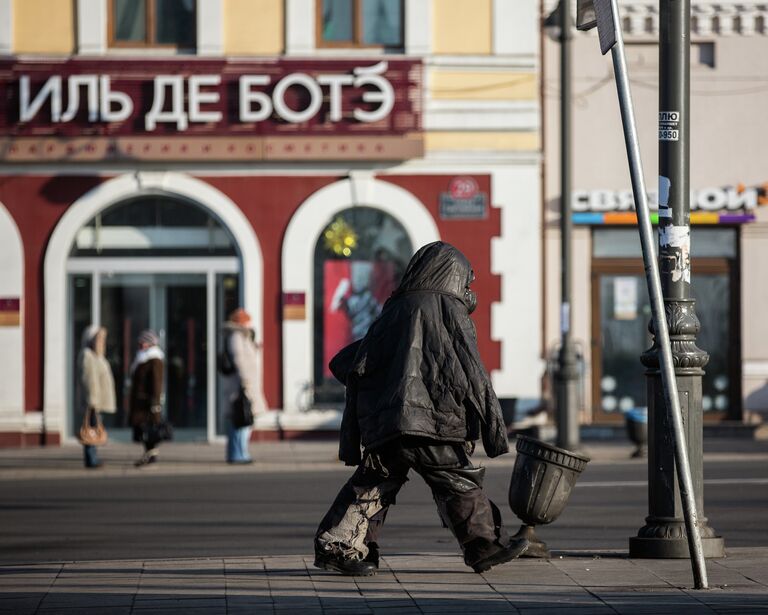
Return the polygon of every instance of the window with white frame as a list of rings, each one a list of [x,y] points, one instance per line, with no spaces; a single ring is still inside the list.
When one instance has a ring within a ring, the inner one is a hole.
[[[194,50],[197,44],[196,37],[197,9],[196,0],[109,0],[108,25],[108,36],[110,48],[167,48],[183,50]]]
[[[317,47],[364,48],[402,48],[404,43],[404,4],[402,0],[317,0]]]

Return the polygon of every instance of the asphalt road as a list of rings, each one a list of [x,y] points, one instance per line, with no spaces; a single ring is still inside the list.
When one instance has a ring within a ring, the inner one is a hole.
[[[134,477],[95,477],[91,479],[21,480],[0,482],[0,563],[146,558],[266,555],[311,553],[314,529],[349,472],[343,470],[301,473],[234,473],[230,475],[168,476],[141,474]],[[553,525],[541,527],[539,533],[552,549],[628,549],[628,537],[643,525],[647,509],[645,462],[591,463],[578,484],[563,515]],[[768,546],[768,463],[754,460],[714,461],[705,464],[705,512],[712,526],[726,539],[726,547]],[[441,527],[429,491],[418,476],[413,474],[390,512],[382,542],[385,553],[455,552],[457,548],[449,531]],[[505,501],[510,468],[490,468],[486,480],[487,491],[502,510],[508,529],[515,532],[518,522]]]

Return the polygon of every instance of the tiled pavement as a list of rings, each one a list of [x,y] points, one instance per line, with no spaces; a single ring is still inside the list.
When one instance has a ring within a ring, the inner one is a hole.
[[[479,576],[465,567],[458,555],[385,554],[378,575],[368,578],[349,578],[313,568],[311,557],[289,556],[214,559],[78,562],[0,566],[0,614],[26,615],[233,614],[314,614],[507,613],[586,615],[594,613],[627,614],[768,613],[768,548],[730,548],[726,559],[708,561],[710,590],[695,590],[688,560],[629,560],[624,553],[578,551],[557,553],[551,561],[521,559]],[[254,445],[255,465],[235,469],[222,464],[223,446],[166,445],[162,467],[155,471],[169,474],[344,469],[336,460],[336,444],[331,442],[293,444],[286,442]],[[3,480],[86,477],[93,475],[79,467],[81,448],[67,446],[53,449],[0,450],[0,486]],[[108,464],[100,473],[118,475],[135,473],[132,463],[137,447],[114,443],[102,450]],[[624,443],[606,443],[589,447],[592,459],[615,463],[627,458],[629,447]],[[768,460],[763,444],[748,453],[751,460]],[[735,458],[744,447],[707,455]],[[512,464],[513,455],[484,464]]]
[[[693,590],[690,563],[685,560],[631,560],[621,553],[556,552],[551,561],[521,559],[478,576],[466,568],[458,555],[434,554],[401,554],[384,557],[378,575],[366,578],[351,578],[316,569],[307,556],[57,563],[0,567],[0,613],[52,615],[207,614],[293,613],[354,615],[361,614],[499,613],[587,615],[592,613],[631,614],[768,613],[768,548],[730,549],[728,559],[708,561],[710,590]]]

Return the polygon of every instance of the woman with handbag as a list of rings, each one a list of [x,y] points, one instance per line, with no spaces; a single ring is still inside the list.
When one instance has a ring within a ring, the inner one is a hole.
[[[253,423],[257,414],[266,411],[267,405],[260,387],[262,379],[262,369],[260,353],[261,347],[255,342],[255,332],[251,327],[251,317],[243,308],[237,308],[230,316],[228,321],[224,323],[224,351],[221,364],[223,394],[229,405],[229,425],[226,458],[227,462],[233,464],[243,464],[252,463],[248,448]]]
[[[145,330],[138,336],[138,350],[131,368],[131,381],[129,397],[129,422],[133,429],[133,442],[143,443],[145,451],[141,458],[134,463],[137,467],[158,462],[158,445],[163,438],[161,426],[163,425],[162,406],[164,363],[165,355],[159,347],[159,339],[156,333],[150,330]]]
[[[98,468],[103,465],[98,456],[97,446],[106,443],[106,431],[103,426],[99,413],[108,413],[112,414],[116,412],[116,401],[115,386],[111,368],[105,356],[107,332],[105,328],[90,324],[82,334],[82,347],[78,357],[78,368],[80,388],[80,405],[85,413],[79,439],[84,447],[84,462],[86,468]]]

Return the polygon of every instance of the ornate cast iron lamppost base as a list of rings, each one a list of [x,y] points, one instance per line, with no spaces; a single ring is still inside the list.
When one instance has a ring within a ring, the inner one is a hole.
[[[676,474],[671,422],[666,407],[659,368],[658,348],[654,336],[654,345],[640,357],[646,368],[648,395],[648,452],[649,514],[636,536],[629,538],[630,558],[690,558],[690,553]],[[725,557],[724,542],[709,525],[703,509],[703,432],[701,407],[703,370],[710,356],[696,345],[696,336],[701,326],[695,312],[693,299],[665,300],[665,308],[674,360],[676,377],[690,464],[704,558]]]

